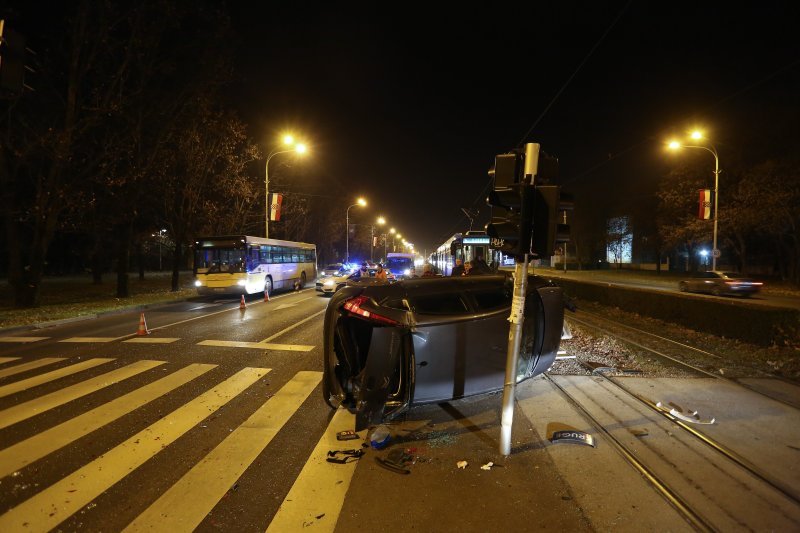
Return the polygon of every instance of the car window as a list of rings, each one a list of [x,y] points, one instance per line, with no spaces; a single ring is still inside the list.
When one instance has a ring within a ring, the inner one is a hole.
[[[434,294],[414,296],[413,298],[409,298],[409,303],[414,312],[420,314],[440,315],[453,314],[462,314],[467,312],[467,308],[460,294],[452,293],[448,294]]]
[[[489,311],[511,306],[512,296],[510,288],[503,287],[484,290],[473,291],[471,292],[476,301],[477,311]]]

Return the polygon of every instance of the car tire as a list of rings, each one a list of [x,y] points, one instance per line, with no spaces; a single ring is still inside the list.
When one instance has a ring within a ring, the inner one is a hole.
[[[679,285],[679,291],[682,292],[688,292],[688,284],[684,282],[680,282]]]
[[[715,296],[721,296],[722,294],[722,290],[721,292],[720,288],[715,286],[710,293]]]

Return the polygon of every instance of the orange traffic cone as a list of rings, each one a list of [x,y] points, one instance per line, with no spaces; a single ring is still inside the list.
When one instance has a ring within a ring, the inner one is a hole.
[[[140,315],[139,328],[138,326],[137,335],[140,336],[145,336],[150,334],[149,329],[148,331],[146,323],[144,313],[143,311]]]
[[[240,307],[239,305],[240,310],[242,310],[246,309],[246,304],[244,295],[241,296]]]
[[[268,290],[265,289],[264,292],[264,301],[265,303],[270,301],[269,293]]]

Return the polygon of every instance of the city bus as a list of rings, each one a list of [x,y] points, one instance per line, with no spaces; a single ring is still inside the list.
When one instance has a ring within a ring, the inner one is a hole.
[[[197,239],[194,246],[194,265],[195,285],[199,294],[251,294],[267,292],[271,293],[275,289],[304,287],[307,281],[315,279],[317,274],[316,255],[316,246],[312,244],[240,235],[230,236],[202,237]]]

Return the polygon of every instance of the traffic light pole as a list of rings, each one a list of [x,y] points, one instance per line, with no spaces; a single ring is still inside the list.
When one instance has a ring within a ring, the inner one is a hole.
[[[524,262],[515,264],[514,281],[514,288],[511,313],[509,320],[511,322],[508,340],[508,346],[502,409],[501,426],[500,453],[506,456],[511,454],[511,439],[518,360],[523,331],[525,300],[528,277],[527,272],[529,260],[529,254],[524,254]]]

